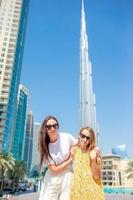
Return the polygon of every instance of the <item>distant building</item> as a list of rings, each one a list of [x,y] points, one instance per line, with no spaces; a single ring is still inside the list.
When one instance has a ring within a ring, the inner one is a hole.
[[[33,168],[38,166],[40,162],[40,156],[38,146],[39,137],[39,133],[41,125],[40,123],[34,123],[33,139],[33,144],[32,159],[32,165],[31,169],[33,169]]]
[[[120,156],[111,154],[109,155],[103,155],[102,158],[102,175],[103,185],[106,186],[123,186],[124,184],[124,173],[121,169],[120,171],[120,163],[121,159]]]
[[[32,159],[32,155],[33,143],[33,129],[34,121],[32,112],[29,112],[27,115],[26,128],[25,137],[24,144],[24,148],[23,159],[26,163],[28,171],[29,174],[30,171]]]
[[[16,124],[15,120],[15,116],[17,111],[17,101],[18,91],[20,80],[21,71],[23,55],[25,36],[29,6],[29,0],[0,0],[0,150],[4,150],[8,152],[11,151],[13,131],[14,131],[14,125]]]
[[[108,155],[103,155],[102,158],[102,176],[103,184],[104,186],[123,187],[133,187],[133,179],[128,179],[126,174],[125,171],[128,165],[127,165],[130,160],[128,159],[120,159],[122,158],[118,155],[110,154]]]
[[[21,85],[19,87],[18,100],[17,109],[16,118],[16,122],[13,133],[12,141],[12,145],[11,152],[12,152],[15,159],[22,160],[23,158],[24,142],[25,137],[26,123],[27,108],[28,104],[28,100],[29,92],[27,88],[25,86]]]
[[[128,158],[127,153],[127,149],[125,144],[124,144],[117,146],[113,148],[112,149],[112,154],[114,154],[118,155],[123,159]]]

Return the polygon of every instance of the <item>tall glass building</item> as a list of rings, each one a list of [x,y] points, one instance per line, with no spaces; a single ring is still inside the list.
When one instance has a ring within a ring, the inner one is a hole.
[[[96,116],[96,100],[95,95],[93,91],[93,87],[92,82],[93,82],[92,77],[92,67],[91,62],[89,56],[88,42],[88,38],[86,30],[85,10],[84,7],[84,0],[82,0],[81,18],[81,22],[80,41],[80,127],[88,126],[92,127],[96,134],[96,135],[98,134],[98,130]]]
[[[33,136],[33,143],[32,158],[32,164],[31,169],[32,169],[36,166],[40,167],[39,166],[40,160],[40,155],[38,145],[39,137],[39,133],[41,126],[41,124],[36,122],[34,123]]]
[[[21,72],[22,61],[24,45],[25,36],[27,20],[29,5],[29,0],[0,0],[0,149],[3,149],[9,152],[11,149],[12,139],[15,121],[15,115],[17,107],[17,98]]]
[[[15,159],[21,160],[23,159],[24,143],[26,127],[26,119],[28,104],[29,91],[28,90],[25,86],[21,85],[19,86],[18,101],[17,107],[16,122],[14,127],[12,145],[11,152],[12,152]]]
[[[30,112],[27,114],[26,127],[25,137],[24,144],[24,150],[23,159],[26,163],[29,174],[30,172],[32,160],[32,156],[33,144],[33,132],[34,124],[34,120],[32,112]]]

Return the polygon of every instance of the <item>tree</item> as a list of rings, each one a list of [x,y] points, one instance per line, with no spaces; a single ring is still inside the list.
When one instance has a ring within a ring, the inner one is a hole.
[[[0,152],[0,192],[2,195],[3,189],[4,180],[8,171],[9,170],[13,170],[14,166],[14,159],[12,155],[13,154],[8,153],[3,151],[4,152]]]
[[[33,178],[38,178],[39,176],[39,172],[38,165],[34,165],[31,171],[30,177],[31,176]]]
[[[125,171],[127,175],[127,177],[128,179],[133,178],[133,160],[129,161],[127,165],[127,169]]]
[[[15,160],[14,171],[13,169],[10,173],[10,177],[11,177],[13,181],[12,185],[13,183],[13,190],[16,190],[14,189],[19,187],[19,180],[25,177],[25,176],[27,172],[27,168],[25,162],[22,160]]]

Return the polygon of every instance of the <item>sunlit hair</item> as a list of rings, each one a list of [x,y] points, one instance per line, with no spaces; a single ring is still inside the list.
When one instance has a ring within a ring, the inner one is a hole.
[[[96,147],[96,141],[95,134],[92,128],[90,127],[85,127],[81,128],[81,129],[79,133],[79,137],[80,135],[83,131],[83,130],[87,130],[90,134],[90,138],[88,146],[88,150],[90,151],[94,148]],[[80,137],[78,140],[78,145],[80,145]]]
[[[49,120],[52,119],[56,121],[59,129],[59,124],[57,119],[53,116],[47,116],[44,120],[41,126],[41,127],[39,135],[39,143],[40,159],[40,167],[41,167],[43,162],[45,163],[49,156],[50,158],[51,156],[49,152],[48,146],[50,142],[50,139],[47,133],[46,125]]]

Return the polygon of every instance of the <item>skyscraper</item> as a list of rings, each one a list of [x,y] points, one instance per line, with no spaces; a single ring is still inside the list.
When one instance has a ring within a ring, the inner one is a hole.
[[[40,159],[40,155],[38,146],[39,140],[39,133],[41,126],[41,124],[39,123],[34,123],[33,139],[33,144],[32,159],[32,168],[31,166],[32,170],[35,166],[38,166],[39,168]]]
[[[29,4],[29,0],[1,0],[0,3],[0,149],[3,149],[7,151],[11,151],[12,135],[14,128],[15,120],[15,116],[17,105],[17,97],[19,84],[20,80],[22,61],[24,45],[26,27],[28,12]]]
[[[92,78],[91,63],[89,59],[88,50],[88,40],[86,30],[85,14],[84,7],[84,0],[82,0],[81,20],[81,24],[80,43],[80,118],[81,116],[80,125],[81,127],[88,126],[92,127],[94,129],[95,133],[97,133],[96,112],[95,96],[93,92],[92,82]]]
[[[28,104],[29,91],[28,90],[25,86],[21,85],[19,86],[18,99],[17,109],[16,118],[16,122],[14,128],[12,140],[12,144],[11,151],[12,152],[15,159],[21,160],[23,159],[24,143],[26,127],[26,119]]]
[[[27,114],[26,127],[25,137],[24,144],[24,148],[23,159],[26,163],[28,171],[29,173],[30,171],[32,159],[32,155],[33,143],[33,135],[34,121],[32,112],[30,112]]]

